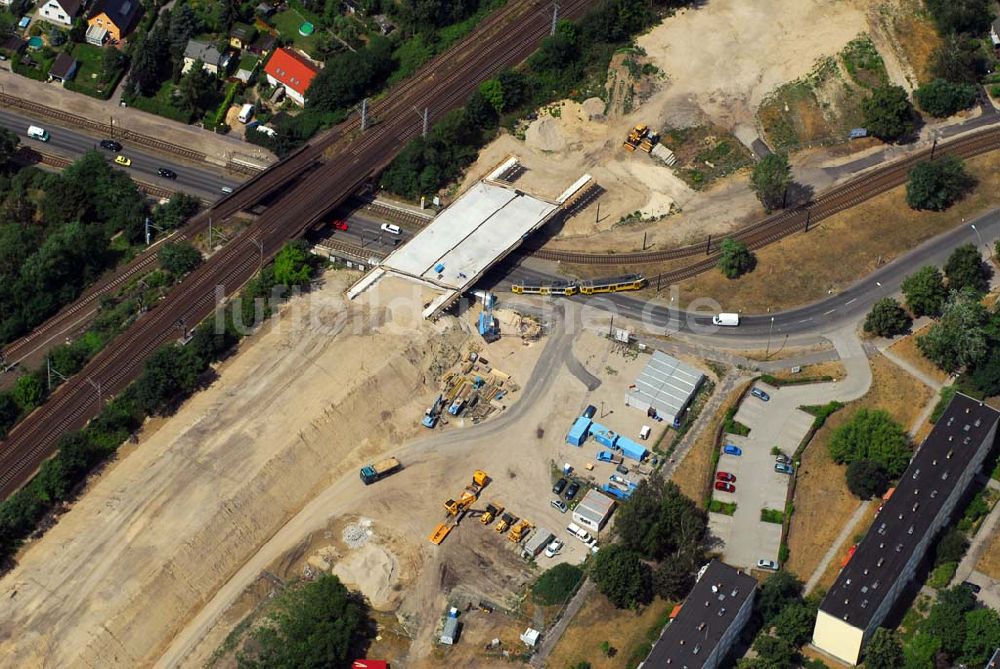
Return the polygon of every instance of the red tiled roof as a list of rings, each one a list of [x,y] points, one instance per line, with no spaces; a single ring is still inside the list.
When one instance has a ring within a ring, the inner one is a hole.
[[[286,48],[280,48],[275,51],[265,67],[265,72],[283,84],[304,95],[318,71],[317,67],[300,55]]]

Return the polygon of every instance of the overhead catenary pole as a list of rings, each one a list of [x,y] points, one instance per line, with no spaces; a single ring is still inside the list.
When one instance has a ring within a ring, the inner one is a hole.
[[[415,107],[413,107],[414,112],[421,117],[422,121],[422,131],[421,136],[426,138],[429,128],[429,107],[425,107],[422,112]]]
[[[367,129],[367,125],[368,99],[364,98],[361,103],[360,113],[361,115],[360,128],[362,132]]]
[[[550,35],[555,35],[556,31],[558,19],[558,14],[559,6],[558,2],[553,2],[553,12],[551,26],[550,31]]]

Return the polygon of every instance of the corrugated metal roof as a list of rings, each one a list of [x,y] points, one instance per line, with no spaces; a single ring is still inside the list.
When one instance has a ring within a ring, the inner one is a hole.
[[[655,351],[651,359],[635,382],[635,388],[628,390],[628,395],[641,403],[653,406],[658,413],[666,417],[673,417],[682,412],[704,378],[701,372],[675,358],[660,351]]]
[[[585,518],[598,525],[602,523],[610,513],[615,503],[613,499],[591,488],[572,512]]]

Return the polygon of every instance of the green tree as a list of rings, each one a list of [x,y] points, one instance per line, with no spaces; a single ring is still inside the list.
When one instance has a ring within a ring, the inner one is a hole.
[[[913,131],[914,110],[909,100],[905,89],[899,86],[888,84],[884,84],[872,90],[872,94],[861,103],[865,126],[869,133],[887,142],[895,142]]]
[[[914,95],[920,107],[933,116],[940,118],[950,116],[962,110],[972,107],[976,103],[977,95],[975,85],[951,82],[943,79],[935,79],[915,90]]]
[[[945,275],[948,281],[948,287],[950,291],[956,291],[971,290],[979,294],[985,293],[989,287],[989,282],[992,272],[982,258],[979,250],[973,243],[968,243],[955,248],[948,258],[944,268]]]
[[[303,285],[308,283],[312,273],[312,267],[309,263],[307,252],[301,243],[291,242],[286,244],[276,256],[274,262],[274,278],[277,283],[290,287]]]
[[[939,30],[942,34],[953,33],[969,33],[976,34],[988,32],[993,16],[991,4],[988,0],[925,0],[925,5]]]
[[[355,51],[347,51],[337,54],[326,62],[325,66],[316,76],[310,86],[306,109],[322,112],[329,112],[349,108],[370,93],[388,77],[393,67],[392,43],[386,38],[376,36],[371,39],[366,47]]]
[[[152,210],[151,215],[152,220],[159,228],[168,229],[174,229],[179,227],[198,211],[200,204],[199,199],[184,193],[176,193],[165,203],[156,205]]]
[[[195,115],[199,115],[205,112],[213,103],[213,97],[216,91],[216,77],[204,69],[204,63],[199,59],[194,61],[192,67],[181,79],[177,89],[180,93],[179,100],[182,108]]]
[[[498,115],[502,113],[504,109],[504,92],[501,84],[498,79],[491,79],[482,83],[479,87],[479,91],[483,96],[492,106]]]
[[[199,376],[203,370],[203,363],[195,358],[191,349],[175,345],[168,345],[154,352],[146,362],[143,373],[134,383],[134,395],[141,409],[148,415],[157,415],[165,412],[196,388]]]
[[[795,603],[801,602],[801,596],[804,585],[790,572],[783,570],[773,574],[765,580],[761,587],[755,606],[764,624],[764,628],[769,628],[777,617],[785,607]]]
[[[941,564],[952,562],[957,563],[961,560],[969,546],[965,533],[957,528],[951,528],[938,542],[935,551],[934,565],[937,566]]]
[[[895,298],[887,297],[881,299],[875,303],[864,321],[864,331],[881,336],[888,337],[903,333],[910,327],[912,320]]]
[[[945,156],[933,161],[924,161],[917,164],[910,170],[906,187],[906,202],[912,209],[921,210],[943,211],[959,200],[974,187],[976,182],[966,171],[963,162],[953,156]]]
[[[135,55],[129,74],[127,88],[134,94],[145,96],[151,96],[156,93],[168,74],[167,68],[170,62],[169,51],[169,44],[163,29],[155,29],[145,35],[135,51]]]
[[[948,291],[944,284],[943,275],[936,267],[928,265],[922,267],[913,274],[904,279],[901,285],[901,289],[906,299],[907,305],[911,312],[917,317],[925,315],[936,316],[940,314],[948,297]]]
[[[694,564],[683,557],[675,559],[668,559],[661,562],[653,572],[652,581],[654,592],[661,597],[668,600],[680,600],[684,598],[694,585]]]
[[[985,328],[987,314],[974,291],[968,289],[952,294],[945,306],[941,318],[923,335],[917,337],[917,346],[922,353],[944,371],[955,372],[967,367],[973,367],[986,357],[987,347]]]
[[[787,190],[792,181],[790,165],[786,154],[774,153],[764,157],[756,164],[751,175],[751,186],[760,201],[768,212],[782,207]]]
[[[18,378],[12,393],[15,401],[22,412],[29,412],[39,405],[44,394],[44,388],[40,379],[34,374],[26,374]]]
[[[848,467],[846,473],[847,486],[851,493],[863,500],[867,500],[874,496],[880,496],[887,491],[889,483],[889,478],[885,468],[880,464],[867,459],[862,459],[852,462]]]
[[[902,645],[895,631],[879,627],[872,636],[865,648],[864,661],[866,669],[897,669],[902,666],[904,661]]]
[[[203,259],[201,253],[189,243],[184,242],[166,244],[159,250],[158,257],[161,267],[166,271],[179,277],[185,275],[200,265]]]
[[[774,619],[772,625],[776,636],[785,640],[794,647],[799,647],[811,639],[817,615],[818,603],[809,604],[805,602],[795,601],[784,606]]]
[[[675,483],[667,481],[657,472],[644,479],[634,491],[629,500],[621,505],[616,515],[614,532],[622,545],[651,560],[675,559],[682,556],[693,564],[701,563],[707,537],[707,515],[682,493]]]
[[[969,589],[961,585],[939,592],[938,599],[931,608],[927,618],[921,623],[921,630],[941,641],[941,650],[953,660],[958,658],[962,651],[966,640],[966,626],[965,615],[976,607],[975,597]]]
[[[797,666],[799,657],[796,647],[784,639],[761,633],[754,642],[753,649],[757,654],[757,658],[762,664],[753,666],[761,666],[770,669],[792,669]]]
[[[886,411],[862,408],[847,422],[837,428],[833,433],[828,447],[831,455],[836,462],[850,464],[857,461],[867,459],[882,466],[890,476],[897,477],[905,470],[909,462],[911,451],[907,434],[903,429]]]
[[[756,265],[756,255],[740,240],[728,238],[722,240],[720,258],[717,264],[720,270],[728,279],[735,279],[753,270]]]
[[[962,378],[963,383],[971,384],[972,388],[965,391],[984,397],[1000,395],[1000,346],[992,344],[984,357],[973,365]]]
[[[934,77],[953,82],[977,85],[982,75],[986,74],[989,66],[979,41],[964,35],[947,35],[942,42],[932,53],[930,69]]]
[[[5,165],[14,155],[18,151],[20,141],[18,135],[9,129],[4,128],[0,128],[0,166]]]
[[[368,609],[361,597],[347,589],[335,575],[323,574],[315,581],[286,593],[278,601],[271,625],[259,626],[253,634],[260,649],[252,655],[245,653],[239,657],[239,667],[247,669],[282,667],[347,667],[356,657],[362,657],[367,642],[374,634],[374,625],[368,615]]]
[[[904,647],[904,669],[935,669],[935,659],[941,648],[940,640],[933,636],[918,629],[913,636]]]
[[[995,650],[1000,647],[1000,616],[994,609],[982,607],[972,610],[965,614],[966,636],[961,655],[961,662],[968,665],[977,666],[984,666]]]
[[[17,419],[20,412],[18,405],[10,393],[2,392],[0,395],[0,438],[5,437],[8,431],[13,425]]]
[[[592,577],[599,590],[618,608],[634,608],[649,601],[651,595],[650,568],[642,562],[638,553],[620,544],[612,544],[603,548],[593,557],[590,569]]]

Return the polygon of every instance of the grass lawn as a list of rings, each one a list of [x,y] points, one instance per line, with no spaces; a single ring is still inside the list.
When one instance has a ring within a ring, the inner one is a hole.
[[[671,603],[658,598],[651,604],[638,612],[627,609],[615,609],[605,596],[595,590],[589,597],[569,625],[547,661],[546,666],[558,669],[572,667],[583,661],[589,662],[592,669],[612,669],[633,668],[648,655],[651,644],[659,635],[672,607]],[[609,657],[602,652],[601,645],[605,640],[616,651]]]
[[[870,358],[872,369],[872,384],[867,394],[831,415],[803,452],[800,465],[788,540],[790,555],[786,567],[804,580],[808,579],[840,532],[846,519],[853,513],[860,503],[847,489],[845,478],[846,466],[835,463],[829,454],[828,446],[834,430],[848,421],[862,408],[884,409],[907,430],[932,397],[932,391],[880,354]],[[868,527],[863,521],[856,529],[860,532]],[[839,568],[839,556],[833,568],[834,576]]]
[[[307,19],[294,9],[290,9],[277,13],[271,18],[271,22],[278,31],[283,39],[292,41],[295,47],[304,51],[311,56],[312,56],[317,38],[315,33],[309,37],[305,37],[298,33],[298,29]]]
[[[1000,191],[1000,154],[993,152],[966,161],[967,169],[979,182],[975,190],[963,200],[944,212],[920,212],[910,209],[905,203],[905,186],[901,186],[827,219],[807,233],[795,234],[757,252],[757,269],[737,280],[728,280],[718,270],[712,270],[679,284],[681,305],[686,305],[696,297],[710,297],[719,301],[727,311],[761,312],[798,306],[840,291],[885,263],[934,236],[961,225],[962,221],[996,207],[995,194]],[[661,269],[651,266],[645,269],[647,276],[654,276]]]
[[[191,122],[191,116],[185,111],[181,110],[174,106],[171,100],[171,96],[175,85],[168,79],[161,87],[153,97],[136,96],[132,103],[132,107],[187,124]]]
[[[73,88],[77,91],[99,99],[106,99],[111,95],[124,72],[120,73],[114,80],[103,85],[100,80],[102,73],[103,49],[89,44],[78,44],[73,51],[73,55],[80,63],[78,70],[73,80]]]

